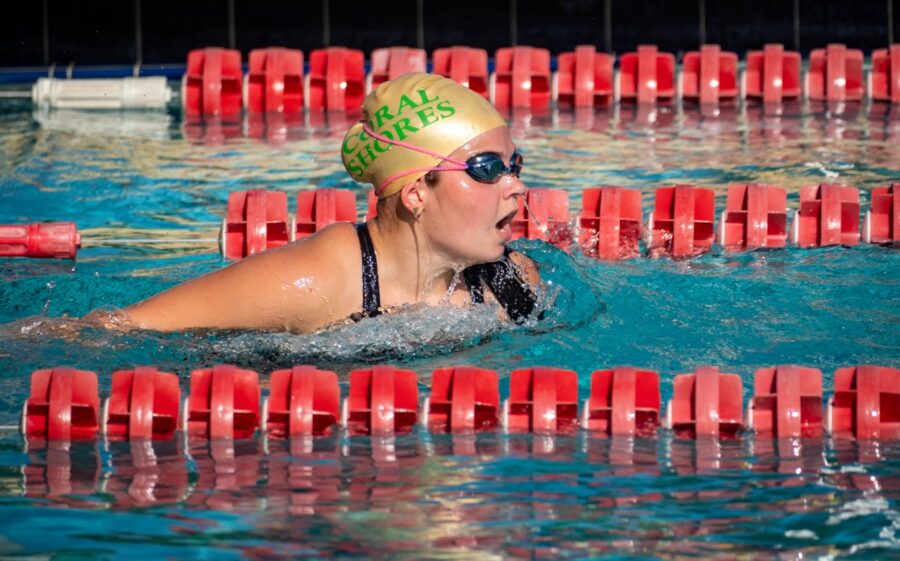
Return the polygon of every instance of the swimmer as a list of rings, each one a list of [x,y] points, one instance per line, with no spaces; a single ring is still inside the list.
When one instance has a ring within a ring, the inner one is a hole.
[[[511,139],[506,122],[486,99],[447,78],[414,72],[378,86],[363,102],[363,119],[348,130],[340,148],[344,166],[355,180],[372,184],[378,197],[376,219],[362,224],[335,223],[308,238],[252,256],[223,269],[186,282],[124,309],[128,326],[163,331],[204,328],[277,330],[307,333],[350,319],[369,317],[412,304],[467,306],[479,302],[497,302],[504,316],[518,322],[533,313],[539,277],[535,264],[527,257],[506,247],[512,236],[511,223],[526,188],[519,179],[523,159]]]

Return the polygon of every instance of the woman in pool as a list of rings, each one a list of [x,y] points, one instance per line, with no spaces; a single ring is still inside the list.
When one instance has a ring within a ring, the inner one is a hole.
[[[416,72],[378,86],[363,102],[363,120],[349,129],[341,146],[343,165],[355,180],[373,184],[379,198],[375,220],[355,226],[345,223],[331,225],[315,235],[276,250],[254,255],[226,268],[182,284],[127,308],[127,323],[146,329],[233,328],[311,332],[348,318],[357,319],[415,303],[464,306],[480,302],[498,302],[506,317],[518,322],[532,313],[535,303],[533,288],[540,278],[531,259],[505,248],[512,235],[510,224],[525,188],[519,178],[522,162],[503,119],[488,101],[450,79]]]

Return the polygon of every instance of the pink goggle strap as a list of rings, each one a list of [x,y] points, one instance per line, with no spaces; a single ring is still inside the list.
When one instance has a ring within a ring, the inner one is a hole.
[[[423,172],[436,171],[462,171],[468,169],[468,163],[451,158],[421,147],[408,143],[391,139],[375,132],[370,128],[366,122],[363,122],[363,129],[366,134],[379,141],[398,146],[430,156],[453,164],[452,166],[436,167],[417,168],[405,170],[394,174],[375,187],[376,195],[380,195],[392,182],[402,177]]]

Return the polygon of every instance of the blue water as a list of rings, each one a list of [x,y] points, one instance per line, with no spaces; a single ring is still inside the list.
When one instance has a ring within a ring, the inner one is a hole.
[[[34,113],[28,105],[6,101],[0,107],[0,223],[53,219],[76,221],[86,240],[76,263],[0,259],[0,425],[16,423],[33,369],[66,364],[98,371],[103,396],[113,369],[147,363],[179,374],[184,390],[192,368],[229,361],[267,373],[276,368],[307,362],[338,371],[345,395],[348,372],[361,366],[388,362],[418,371],[421,395],[427,395],[433,369],[467,363],[498,370],[505,397],[508,373],[515,368],[548,364],[577,371],[584,400],[593,369],[630,364],[660,371],[663,400],[670,398],[673,376],[707,363],[742,376],[747,398],[755,369],[780,363],[820,367],[827,395],[835,367],[867,363],[900,366],[900,250],[871,246],[726,254],[716,251],[690,261],[642,258],[614,264],[565,253],[540,242],[519,241],[514,244],[537,261],[555,299],[544,320],[521,327],[498,325],[490,311],[418,309],[312,335],[204,332],[186,334],[110,333],[70,320],[100,306],[120,307],[225,264],[215,251],[215,239],[229,191],[263,187],[292,193],[321,186],[354,189],[362,213],[366,192],[343,173],[336,150],[345,122],[320,116],[305,124],[247,123],[262,138],[245,138],[240,127],[184,126],[174,113]],[[691,557],[883,559],[900,556],[900,444],[822,440],[783,442],[751,437],[724,442],[676,440],[664,431],[655,439],[601,439],[583,433],[553,438],[495,434],[450,437],[419,431],[392,439],[360,437],[287,442],[261,439],[234,442],[80,443],[43,449],[7,430],[0,440],[0,555],[102,558],[474,558],[680,558]],[[687,111],[512,115],[512,132],[526,156],[525,180],[530,186],[567,188],[577,209],[583,187],[610,183],[641,189],[647,211],[656,186],[687,182],[717,189],[721,209],[727,184],[754,181],[783,185],[794,207],[799,186],[830,181],[857,185],[867,208],[869,188],[900,179],[900,120],[865,108],[849,108],[839,115],[796,105],[776,115],[751,107],[710,117]]]

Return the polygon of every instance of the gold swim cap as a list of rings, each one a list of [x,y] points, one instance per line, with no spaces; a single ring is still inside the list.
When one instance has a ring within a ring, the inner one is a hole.
[[[345,168],[356,181],[374,184],[379,199],[390,196],[440,164],[455,150],[474,138],[493,129],[507,124],[490,102],[470,89],[450,79],[437,75],[422,73],[410,73],[380,85],[366,97],[362,106],[363,120],[353,125],[346,134],[342,146],[342,158]],[[375,137],[365,131],[365,127],[375,133]]]

